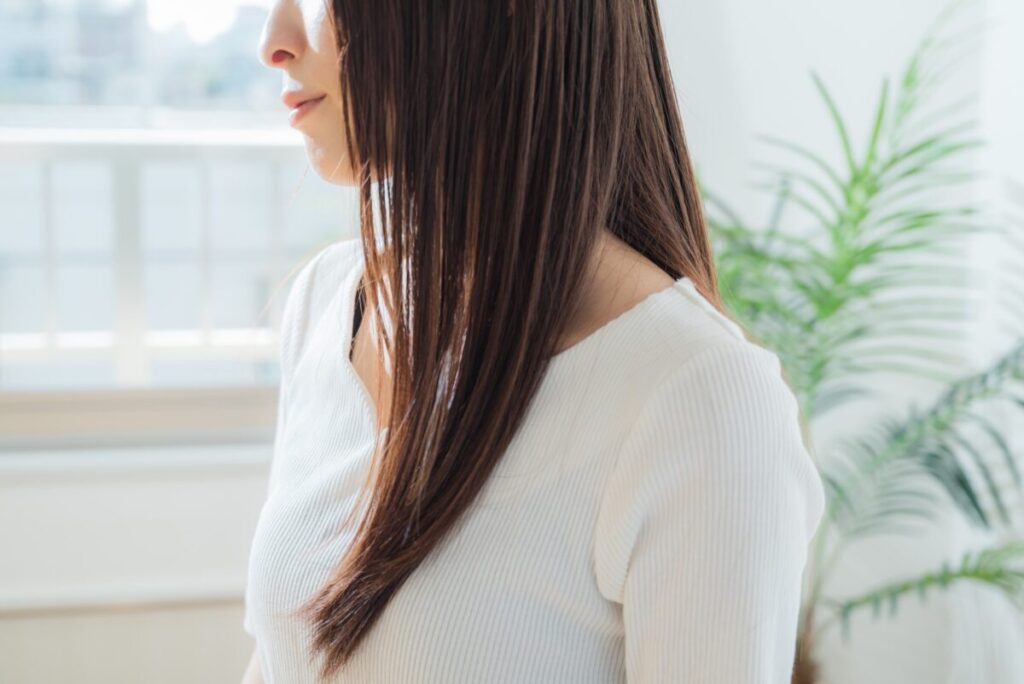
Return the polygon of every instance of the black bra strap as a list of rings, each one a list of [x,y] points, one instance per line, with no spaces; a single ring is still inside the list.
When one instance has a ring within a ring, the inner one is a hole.
[[[349,352],[350,358],[354,350],[355,336],[361,323],[363,316],[365,304],[365,295],[362,284],[361,278],[357,290],[356,300],[354,310],[354,317],[352,329],[351,344]]]

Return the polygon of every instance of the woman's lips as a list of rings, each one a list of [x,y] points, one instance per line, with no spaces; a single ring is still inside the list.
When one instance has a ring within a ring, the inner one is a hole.
[[[300,121],[324,99],[325,95],[304,101],[292,109],[289,118],[289,123],[293,126]]]

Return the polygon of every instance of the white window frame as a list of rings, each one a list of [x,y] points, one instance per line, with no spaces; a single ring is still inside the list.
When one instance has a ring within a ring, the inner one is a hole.
[[[221,330],[212,328],[210,310],[203,311],[201,328],[184,335],[144,330],[139,172],[144,163],[171,160],[198,161],[202,173],[208,173],[208,162],[258,157],[260,163],[270,163],[275,174],[272,185],[270,254],[275,255],[273,281],[284,281],[293,270],[284,253],[282,235],[286,200],[281,174],[286,165],[304,157],[300,137],[290,130],[162,130],[158,129],[100,130],[0,128],[0,161],[44,163],[43,244],[49,307],[48,328],[35,335],[0,334],[0,356],[89,354],[98,351],[116,356],[118,387],[107,390],[0,391],[0,450],[186,443],[265,442],[273,437],[277,397],[277,384],[227,387],[160,388],[148,387],[145,358],[158,353],[241,356],[276,361],[277,331],[270,329]],[[56,254],[48,175],[53,164],[79,159],[104,160],[113,170],[115,305],[115,327],[109,334],[92,335],[58,332],[53,312]],[[209,289],[211,260],[208,182],[203,184],[201,267],[202,291]],[[274,296],[269,320],[279,321],[284,296]]]

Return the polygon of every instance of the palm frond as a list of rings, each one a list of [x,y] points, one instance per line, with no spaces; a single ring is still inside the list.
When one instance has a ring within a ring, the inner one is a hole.
[[[719,200],[710,199],[708,212],[723,298],[732,312],[765,343],[777,349],[809,419],[866,393],[857,383],[866,370],[908,374],[945,383],[953,380],[961,358],[948,354],[922,354],[921,349],[942,334],[935,327],[965,318],[967,287],[949,288],[942,299],[921,303],[917,291],[923,286],[933,288],[966,281],[960,239],[991,228],[982,222],[977,207],[945,201],[973,177],[959,160],[981,143],[972,136],[976,122],[961,117],[963,103],[930,105],[938,84],[933,78],[936,60],[968,39],[968,32],[949,38],[928,32],[918,46],[893,88],[884,79],[873,112],[869,135],[861,153],[857,151],[835,96],[817,73],[810,74],[838,140],[842,164],[836,165],[804,145],[766,134],[758,138],[792,162],[762,161],[757,165],[768,177],[756,186],[774,193],[776,201],[766,229],[753,228]],[[924,262],[929,257],[950,257],[923,267],[907,268],[907,253]],[[936,21],[932,30],[940,29],[956,12],[946,11]]]
[[[1007,229],[1001,236],[1000,251],[1002,258],[996,282],[997,286],[997,301],[1003,314],[1001,324],[1005,333],[1013,338],[1024,338],[1024,273],[1019,266],[1024,263],[1024,182],[1007,180],[1007,195],[1009,202],[1009,209],[1007,219]]]
[[[1004,437],[975,410],[991,400],[1005,400],[1014,386],[1024,380],[1024,345],[1024,341],[985,370],[956,381],[927,409],[919,411],[912,407],[906,419],[900,422],[887,418],[872,438],[853,441],[842,448],[824,469],[834,495],[829,497],[827,516],[846,534],[857,534],[865,529],[865,522],[878,515],[876,498],[885,496],[888,487],[909,487],[921,493],[920,482],[915,485],[913,478],[923,473],[930,476],[944,488],[951,499],[970,520],[981,527],[990,527],[991,521],[965,461],[970,461],[987,486],[987,495],[993,502],[1005,524],[1011,521],[1003,500],[1002,487],[991,474],[987,458],[982,455],[993,445],[1004,460],[1018,490],[1022,489],[1020,468]],[[961,428],[970,423],[980,424],[984,442],[970,439]],[[900,514],[890,510],[892,523],[899,522]]]
[[[958,565],[944,563],[939,570],[916,577],[887,584],[862,595],[840,601],[824,599],[823,604],[831,608],[835,619],[839,620],[844,640],[849,638],[851,616],[864,609],[870,609],[874,617],[879,617],[883,609],[887,609],[890,617],[895,615],[902,599],[915,594],[922,602],[930,591],[947,588],[956,583],[971,582],[991,587],[1001,592],[1010,600],[1024,609],[1024,541],[1014,541],[996,547],[963,553]]]

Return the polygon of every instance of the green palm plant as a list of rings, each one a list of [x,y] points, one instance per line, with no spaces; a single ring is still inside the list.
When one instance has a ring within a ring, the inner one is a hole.
[[[982,143],[973,134],[976,124],[964,114],[972,99],[935,103],[942,78],[970,46],[971,30],[945,35],[946,24],[966,3],[955,2],[929,27],[894,88],[884,79],[863,150],[858,150],[834,98],[818,74],[811,74],[838,137],[842,160],[836,165],[806,146],[765,135],[761,139],[793,160],[789,165],[762,164],[770,179],[759,186],[773,193],[775,204],[767,225],[752,227],[716,195],[702,188],[716,254],[720,287],[725,304],[765,345],[777,351],[808,422],[857,398],[871,396],[868,373],[887,372],[938,381],[946,388],[932,404],[876,420],[876,428],[817,457],[827,492],[826,512],[812,547],[807,575],[811,584],[801,613],[795,682],[816,680],[812,649],[822,631],[838,620],[847,636],[850,616],[863,609],[895,611],[901,599],[960,582],[978,582],[996,588],[1024,607],[1024,542],[1012,541],[973,553],[920,576],[881,585],[859,596],[836,598],[825,595],[824,585],[852,540],[878,533],[913,533],[936,518],[947,500],[975,526],[1010,529],[1014,503],[1009,493],[1022,491],[1021,467],[1007,437],[987,414],[996,402],[1024,411],[1024,337],[983,370],[964,375],[959,355],[936,347],[936,342],[957,340],[968,320],[969,271],[964,259],[964,237],[999,229],[981,220],[980,207],[956,200],[973,178],[964,159]]]

